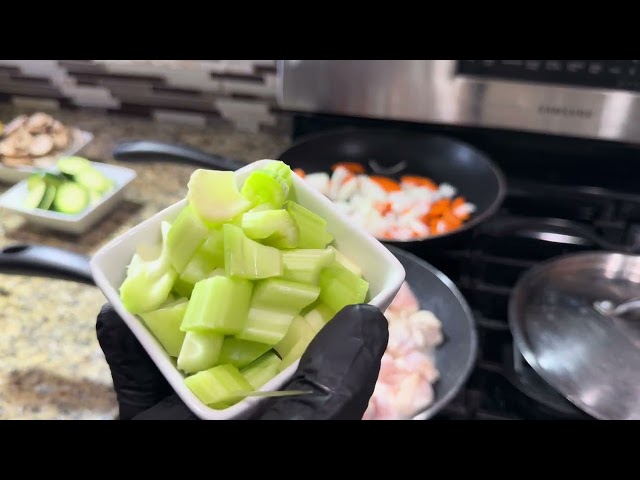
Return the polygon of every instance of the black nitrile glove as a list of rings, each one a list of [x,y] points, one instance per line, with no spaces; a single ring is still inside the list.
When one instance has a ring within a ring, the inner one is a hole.
[[[345,307],[315,337],[302,357],[298,368],[291,381],[281,389],[312,391],[312,394],[270,398],[261,403],[261,410],[255,414],[254,419],[351,420],[361,419],[367,407],[378,377],[381,359],[388,343],[388,327],[386,319],[377,308],[365,304]],[[119,405],[120,419],[175,420],[197,419],[175,393],[128,327],[110,305],[105,305],[97,318],[97,337],[110,368]]]

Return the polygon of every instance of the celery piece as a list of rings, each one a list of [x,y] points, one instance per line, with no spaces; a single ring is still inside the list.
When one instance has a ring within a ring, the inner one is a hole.
[[[181,331],[208,331],[221,334],[234,334],[241,331],[246,321],[249,304],[253,287],[252,283],[246,280],[221,276],[216,276],[197,282],[194,288],[181,327]]]
[[[182,298],[166,304],[156,310],[144,313],[140,315],[148,328],[164,348],[169,355],[173,357],[178,357],[186,334],[180,330],[180,326],[187,308],[188,302],[187,298]]]
[[[297,225],[289,213],[284,209],[275,210],[248,212],[243,215],[242,222],[242,229],[247,237],[256,240],[262,240],[264,244],[283,249],[295,248],[298,242],[299,230]]]
[[[120,288],[120,297],[125,308],[131,313],[138,314],[155,310],[165,303],[168,298],[178,274],[171,265],[166,244],[166,239],[171,226],[168,222],[161,222],[162,246],[158,257],[153,259],[143,258],[139,253],[135,254],[127,271],[127,276]]]
[[[253,388],[257,390],[267,383],[277,375],[278,371],[278,367],[282,360],[272,351],[268,351],[245,367],[240,370],[241,373]]]
[[[284,338],[277,344],[273,348],[281,358],[285,358],[289,353],[299,342],[304,341],[310,343],[315,334],[312,329],[302,316],[296,316],[292,322]]]
[[[314,333],[315,336],[318,332],[322,329],[326,323],[323,318],[319,311],[314,309],[304,315],[304,319]]]
[[[281,184],[273,177],[262,171],[253,171],[245,181],[241,189],[241,194],[250,202],[252,206],[257,206],[263,203],[268,203],[277,208],[281,208],[287,198],[287,192],[284,191]]]
[[[180,213],[169,231],[167,238],[167,247],[172,266],[179,273],[183,272],[198,249],[203,245],[207,238],[209,231],[207,227],[200,218],[191,205],[187,205]]]
[[[185,379],[185,383],[190,390],[197,396],[200,401],[207,405],[215,404],[217,408],[230,405],[237,402],[240,399],[238,395],[244,393],[249,392],[254,390],[250,383],[247,381],[237,368],[229,364],[215,366],[207,370],[201,371]]]
[[[177,368],[186,373],[193,373],[209,369],[217,364],[224,338],[224,336],[216,333],[190,331],[186,333],[177,361]]]
[[[328,247],[335,251],[335,261],[352,272],[357,276],[362,277],[362,269],[356,264],[339,251],[333,247]]]
[[[219,268],[209,271],[204,270],[201,265],[192,265],[193,261],[191,263],[174,284],[173,290],[183,296],[189,297],[190,299],[194,287],[196,283],[204,279],[213,277],[214,276],[224,276],[225,272],[224,268]]]
[[[217,227],[210,230],[208,238],[195,254],[213,267],[224,266],[224,239],[222,227]]]
[[[214,223],[220,223],[228,221],[247,210],[253,205],[239,192],[236,181],[236,176],[234,172],[197,169],[192,174],[189,181],[187,199],[193,206],[196,212],[206,221]]]
[[[264,172],[276,179],[280,183],[288,198],[293,189],[293,175],[290,166],[283,162],[278,160],[274,160],[265,166],[262,170]]]
[[[263,245],[246,237],[241,229],[231,224],[225,224],[223,227],[224,238],[225,268],[227,276],[249,279],[260,279],[278,276],[282,275],[283,270],[282,261],[282,255],[279,250],[273,247]]]
[[[242,331],[236,335],[237,338],[250,341],[272,345],[276,344],[284,338],[291,323],[295,316],[294,313],[251,307],[249,311],[247,320]]]
[[[288,312],[294,315],[299,314],[301,310],[315,301],[318,297],[320,293],[320,287],[291,281],[273,278],[261,281],[256,283],[251,302],[251,306],[279,311]]]
[[[319,283],[321,290],[319,297],[329,308],[337,312],[348,305],[364,303],[369,287],[369,283],[337,262],[321,271]]]
[[[335,254],[336,250],[331,247],[324,249],[298,249],[286,251],[282,253],[283,267],[283,279],[314,285],[318,284],[321,269],[332,264],[335,260]]]
[[[245,367],[268,351],[271,347],[267,344],[243,340],[233,337],[226,337],[222,345],[219,361],[220,364],[231,364],[239,368]]]
[[[301,358],[308,346],[309,342],[307,342],[305,338],[296,343],[291,349],[288,353],[282,360],[278,367],[279,373],[285,370],[291,365]]]
[[[185,281],[180,278],[178,278],[175,282],[173,286],[173,291],[181,297],[190,298],[195,284],[190,283]]]
[[[307,249],[324,249],[327,245],[333,241],[333,236],[328,232],[326,221],[322,218],[297,203],[292,201],[287,201],[286,208],[288,213],[292,216],[299,228],[299,232],[298,248]]]

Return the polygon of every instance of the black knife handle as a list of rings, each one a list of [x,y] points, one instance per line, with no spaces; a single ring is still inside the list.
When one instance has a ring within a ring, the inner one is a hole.
[[[42,245],[16,244],[0,249],[0,272],[13,274],[38,276],[63,279],[94,285],[95,283],[91,272],[89,258],[80,254],[59,248]]]
[[[112,154],[115,159],[125,161],[158,161],[193,164],[211,169],[234,171],[245,166],[246,163],[238,160],[209,153],[187,146],[176,144],[165,143],[156,141],[140,140],[141,141],[129,141],[118,144],[114,149]]]

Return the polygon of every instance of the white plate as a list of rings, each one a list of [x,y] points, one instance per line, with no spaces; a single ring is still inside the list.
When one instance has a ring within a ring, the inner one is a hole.
[[[46,169],[54,167],[58,159],[68,156],[74,155],[91,142],[94,137],[92,133],[73,128],[73,141],[67,149],[51,156],[47,156],[40,159],[36,159],[37,165],[32,167],[23,166],[21,167],[9,167],[5,165],[0,161],[0,182],[11,183],[16,183],[26,178],[39,169]]]
[[[162,220],[173,221],[185,205],[187,200],[182,200],[155,215],[106,245],[94,255],[91,261],[91,268],[95,282],[138,339],[178,395],[191,411],[202,419],[226,419],[246,417],[262,399],[258,397],[249,397],[229,408],[222,410],[215,410],[205,405],[185,386],[183,374],[176,368],[175,362],[166,352],[140,319],[127,311],[120,300],[119,289],[126,276],[126,269],[138,245],[160,241],[160,225]],[[368,303],[376,306],[383,311],[387,309],[399,290],[405,277],[405,270],[395,256],[378,241],[363,230],[356,228],[349,218],[338,212],[330,200],[307,185],[301,178],[293,175],[298,202],[326,220],[330,233],[335,237],[335,247],[362,268],[364,277],[370,284]],[[290,379],[298,366],[298,360],[261,388],[261,390],[277,390]],[[262,160],[250,164],[237,171],[239,183],[243,182],[252,171],[262,168],[270,160]]]
[[[27,180],[23,180],[6,191],[0,198],[0,207],[23,216],[28,222],[56,230],[76,234],[83,233],[113,209],[122,198],[126,188],[136,177],[136,173],[133,169],[95,162],[91,162],[93,167],[115,182],[115,187],[97,203],[88,207],[83,211],[77,214],[67,214],[35,208],[31,209],[23,206],[28,193]],[[55,168],[47,171],[56,172]]]

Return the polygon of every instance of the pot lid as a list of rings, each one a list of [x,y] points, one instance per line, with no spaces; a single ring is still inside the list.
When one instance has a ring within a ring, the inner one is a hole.
[[[640,419],[640,256],[598,252],[590,252],[561,257],[535,267],[522,276],[515,288],[509,306],[509,320],[514,339],[524,358],[543,379],[578,407],[597,419]]]

